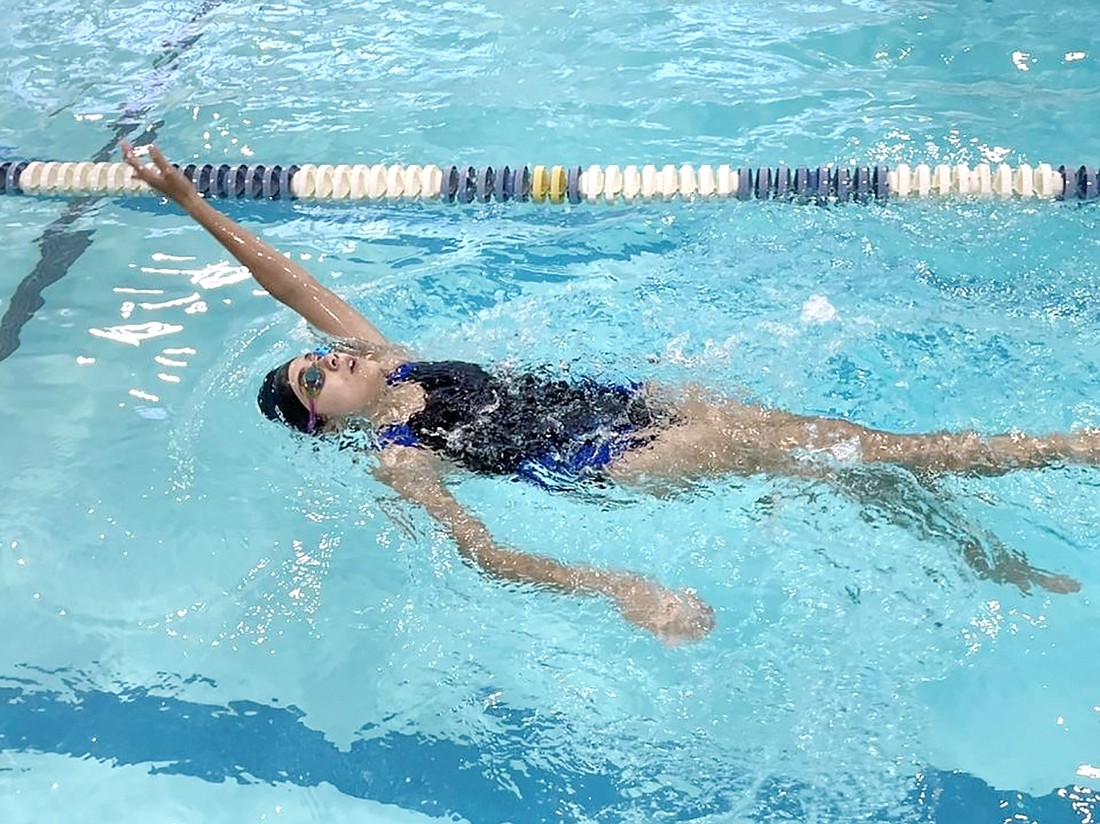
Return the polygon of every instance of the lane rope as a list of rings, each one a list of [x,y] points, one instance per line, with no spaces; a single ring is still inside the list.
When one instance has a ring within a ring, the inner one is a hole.
[[[1091,201],[1100,198],[1100,181],[1096,166],[1047,165],[959,164],[949,165],[748,167],[675,165],[577,166],[555,165],[477,167],[456,165],[268,165],[190,164],[179,167],[202,195],[219,199],[337,201],[434,201],[463,204],[518,201],[557,205],[717,199],[762,200],[775,199],[799,203],[878,202],[899,200],[977,198]],[[0,194],[71,196],[136,196],[157,194],[135,177],[130,166],[121,162],[7,161],[0,163]]]

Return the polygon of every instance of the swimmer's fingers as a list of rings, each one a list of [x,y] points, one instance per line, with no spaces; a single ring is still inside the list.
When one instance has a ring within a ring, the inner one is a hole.
[[[697,596],[693,589],[685,588],[676,593],[678,602],[674,608],[670,610],[668,630],[664,638],[667,644],[672,645],[699,640],[714,629],[716,622],[713,608]]]
[[[671,646],[699,640],[714,629],[715,621],[713,609],[692,592],[685,590],[674,591],[667,589],[652,581],[635,576],[628,576],[614,595],[623,617],[638,627],[650,632]]]
[[[120,144],[124,159],[135,171],[140,178],[146,170],[144,165],[136,154],[133,146],[128,142],[124,140]]]
[[[149,144],[149,153],[155,164],[162,174],[168,175],[176,171],[175,169],[155,144]]]
[[[151,167],[142,161],[131,144],[122,140],[121,145],[124,159],[133,170],[136,177],[155,189],[160,190],[163,183],[163,175],[158,169]]]
[[[157,191],[171,199],[182,203],[184,199],[195,194],[195,190],[192,184],[164,155],[155,145],[149,145],[148,150],[153,163],[149,164],[143,163],[134,150],[133,146],[127,142],[120,143],[125,161],[133,168],[135,176]]]

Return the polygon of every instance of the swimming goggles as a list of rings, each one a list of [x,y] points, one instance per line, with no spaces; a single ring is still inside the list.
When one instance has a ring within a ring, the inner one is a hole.
[[[299,388],[308,401],[309,413],[309,419],[307,427],[307,433],[312,434],[316,426],[317,420],[315,401],[323,389],[325,378],[323,370],[319,367],[317,361],[331,352],[331,347],[324,345],[313,350],[314,360],[299,372],[298,381]]]

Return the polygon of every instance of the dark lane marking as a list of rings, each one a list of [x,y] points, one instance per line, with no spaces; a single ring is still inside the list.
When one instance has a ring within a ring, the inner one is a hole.
[[[844,820],[845,811],[798,778],[740,773],[736,767],[707,777],[704,790],[669,785],[667,775],[681,761],[664,762],[661,752],[675,756],[682,743],[649,742],[654,760],[625,774],[620,758],[570,757],[570,741],[576,734],[564,716],[495,703],[485,707],[487,729],[481,741],[475,734],[456,741],[437,734],[366,728],[348,747],[336,747],[321,730],[308,726],[300,709],[243,700],[221,705],[197,703],[138,687],[114,693],[91,688],[42,689],[31,679],[0,676],[0,753],[10,756],[25,753],[51,753],[83,760],[90,758],[113,767],[149,765],[149,774],[185,775],[213,783],[292,785],[307,788],[326,783],[345,795],[440,817],[457,814],[474,824],[584,819],[610,821],[631,810],[652,821],[725,820],[751,812],[754,821]],[[1009,816],[1047,824],[1079,824],[1100,812],[1100,794],[1082,787],[1067,787],[1040,797],[996,788],[967,773],[927,769],[918,776],[903,801],[863,819],[869,822],[923,824],[999,824]]]
[[[0,362],[18,349],[22,328],[44,304],[43,291],[66,275],[71,267],[90,245],[94,229],[73,229],[73,224],[93,210],[102,197],[78,199],[69,203],[60,217],[49,224],[37,241],[40,247],[40,257],[32,272],[19,283],[0,322]],[[162,44],[163,51],[153,60],[153,68],[138,86],[143,90],[138,98],[129,102],[113,125],[113,136],[90,159],[95,162],[107,162],[122,140],[140,127],[145,116],[160,98],[182,56],[199,40],[204,19],[225,0],[204,0],[192,17]],[[156,137],[158,121],[133,141],[137,146],[151,143]]]

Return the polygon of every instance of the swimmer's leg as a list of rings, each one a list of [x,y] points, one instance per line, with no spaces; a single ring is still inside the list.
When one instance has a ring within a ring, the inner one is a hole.
[[[993,475],[1063,463],[1100,464],[1100,429],[1038,436],[1017,433],[983,436],[973,432],[902,434],[873,429],[841,419],[803,416],[757,406],[726,401],[714,402],[693,398],[680,405],[678,423],[663,430],[644,447],[632,450],[615,462],[611,474],[631,478],[689,479],[734,473],[802,474],[802,465],[816,458],[835,463],[892,464],[922,472],[960,474]]]
[[[998,475],[1022,469],[1036,469],[1059,464],[1100,464],[1100,432],[1093,430],[1037,436],[1019,433],[984,436],[971,432],[904,435],[867,430],[859,434],[863,462],[891,463],[922,471],[957,474]]]
[[[796,425],[787,425],[784,434],[786,443],[795,443],[794,449],[805,457],[816,455],[839,463],[891,464],[927,474],[999,475],[1018,470],[1035,469],[1061,464],[1100,464],[1100,431],[1094,430],[1043,435],[1013,433],[984,436],[971,431],[903,434],[873,429],[844,420],[823,418],[800,418]]]
[[[833,490],[858,503],[865,514],[912,531],[922,539],[943,540],[955,545],[964,561],[980,577],[998,583],[1014,585],[1025,594],[1036,586],[1054,593],[1070,593],[1080,590],[1080,583],[1073,578],[1033,567],[1023,554],[1006,546],[997,536],[973,523],[951,503],[948,493],[907,471],[868,466],[836,469],[820,476]]]
[[[928,479],[939,473],[999,474],[1014,469],[1043,466],[1060,461],[1096,461],[1098,434],[1087,433],[1040,438],[1006,435],[983,439],[967,432],[954,435],[900,435],[872,430],[845,421],[804,417],[753,406],[704,404],[684,405],[679,423],[665,430],[648,443],[617,458],[605,472],[612,480],[650,493],[664,494],[703,478],[734,474],[773,474],[824,482],[895,524],[914,530],[923,537],[945,539],[958,546],[965,562],[981,576],[997,582],[1013,584],[1025,592],[1035,585],[1053,592],[1076,592],[1081,586],[1071,578],[1032,567],[1023,555],[1005,546],[996,536],[972,526],[961,514],[952,510]],[[900,465],[897,471],[873,463]]]

